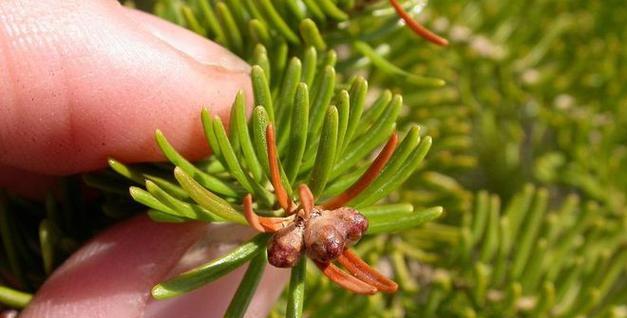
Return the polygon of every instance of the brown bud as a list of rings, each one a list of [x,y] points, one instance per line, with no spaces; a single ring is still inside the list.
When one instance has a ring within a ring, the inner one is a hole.
[[[341,255],[345,248],[346,243],[345,232],[341,226],[338,228],[334,222],[334,219],[326,216],[320,216],[310,220],[305,230],[304,237],[307,255],[315,261],[327,263],[334,260]]]
[[[358,241],[366,230],[368,226],[368,222],[366,218],[356,210],[351,208],[343,207],[338,209],[322,211],[318,214],[313,214],[306,224],[304,235],[305,248],[308,256],[314,260],[325,263],[333,261],[342,254],[347,246]]]
[[[269,263],[273,266],[283,268],[294,267],[298,261],[302,253],[303,247],[303,226],[292,224],[274,233],[269,243],[267,250]]]
[[[328,211],[327,215],[336,215],[337,218],[341,220],[346,231],[347,240],[349,241],[348,244],[352,244],[358,241],[366,231],[368,227],[368,220],[360,213],[356,210],[351,208],[343,207],[335,210]]]

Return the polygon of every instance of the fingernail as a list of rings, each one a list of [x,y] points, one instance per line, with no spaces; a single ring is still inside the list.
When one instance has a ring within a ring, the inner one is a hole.
[[[132,9],[124,8],[126,14],[132,19],[136,21],[143,26],[146,31],[179,51],[184,53],[202,64],[223,68],[235,72],[243,72],[247,73],[251,70],[249,65],[231,52],[217,44],[208,40],[207,39],[181,27],[152,15]]]

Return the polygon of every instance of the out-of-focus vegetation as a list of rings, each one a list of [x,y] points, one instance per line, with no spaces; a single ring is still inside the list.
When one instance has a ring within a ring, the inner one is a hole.
[[[329,290],[322,281],[311,282],[312,290],[321,296],[307,303],[312,316],[350,317],[357,313],[379,316],[438,317],[623,317],[627,315],[626,215],[627,172],[627,88],[623,84],[627,76],[627,51],[622,48],[627,32],[621,24],[627,17],[627,10],[617,2],[535,1],[432,1],[417,17],[452,42],[449,48],[435,48],[418,40],[406,29],[392,29],[370,44],[388,60],[405,70],[445,78],[447,86],[441,89],[419,90],[375,67],[370,68],[370,82],[393,87],[404,94],[408,108],[405,119],[426,125],[426,132],[434,137],[434,146],[424,168],[399,194],[399,198],[420,205],[440,204],[448,214],[436,224],[430,223],[421,228],[362,243],[361,252],[395,274],[403,286],[401,293],[390,299],[378,298],[364,299]]]

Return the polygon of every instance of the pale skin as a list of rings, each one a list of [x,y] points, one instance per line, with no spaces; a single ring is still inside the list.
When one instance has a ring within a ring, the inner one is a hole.
[[[60,176],[103,168],[109,155],[124,162],[163,161],[153,139],[155,128],[161,129],[178,150],[191,160],[205,156],[210,152],[203,137],[199,117],[202,106],[226,120],[236,91],[243,89],[252,101],[248,65],[219,46],[178,27],[146,14],[124,8],[112,0],[1,0],[0,5],[0,187],[38,199],[49,190]],[[150,300],[149,292],[152,286],[170,275],[184,252],[208,232],[220,230],[197,223],[182,225],[162,225],[140,216],[98,236],[61,268],[36,296],[32,304],[20,317],[171,317],[174,311],[183,316],[187,313],[206,317],[221,316],[231,297],[228,291],[235,291],[241,270],[191,295],[181,297],[163,305]],[[265,315],[280,291],[275,282],[286,278],[286,272],[275,271],[269,274],[271,283],[262,283],[249,311],[252,317]],[[223,247],[217,242],[205,251],[216,257]],[[242,232],[240,239],[253,233]]]

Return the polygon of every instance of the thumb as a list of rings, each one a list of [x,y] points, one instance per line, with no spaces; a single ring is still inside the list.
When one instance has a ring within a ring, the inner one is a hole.
[[[50,277],[37,293],[32,302],[20,316],[25,318],[36,317],[54,318],[59,317],[95,318],[104,317],[141,317],[148,318],[171,317],[218,317],[223,315],[243,274],[243,267],[195,291],[170,300],[156,301],[151,298],[150,289],[158,282],[226,253],[252,234],[247,228],[235,225],[208,225],[200,223],[170,224],[155,223],[143,215],[115,226],[99,235],[77,252]],[[287,277],[286,271],[268,266],[247,312],[247,317],[265,317],[278,296]]]
[[[162,160],[153,138],[154,130],[160,127],[175,147],[192,160],[207,154],[208,149],[203,139],[199,116],[201,107],[207,107],[213,113],[226,117],[237,90],[244,89],[250,96],[249,66],[221,47],[178,27],[151,16],[124,8],[112,0],[67,0],[62,2],[50,0],[3,0],[0,4],[0,89],[0,167],[54,175],[68,174],[104,167],[108,155],[127,162]]]

